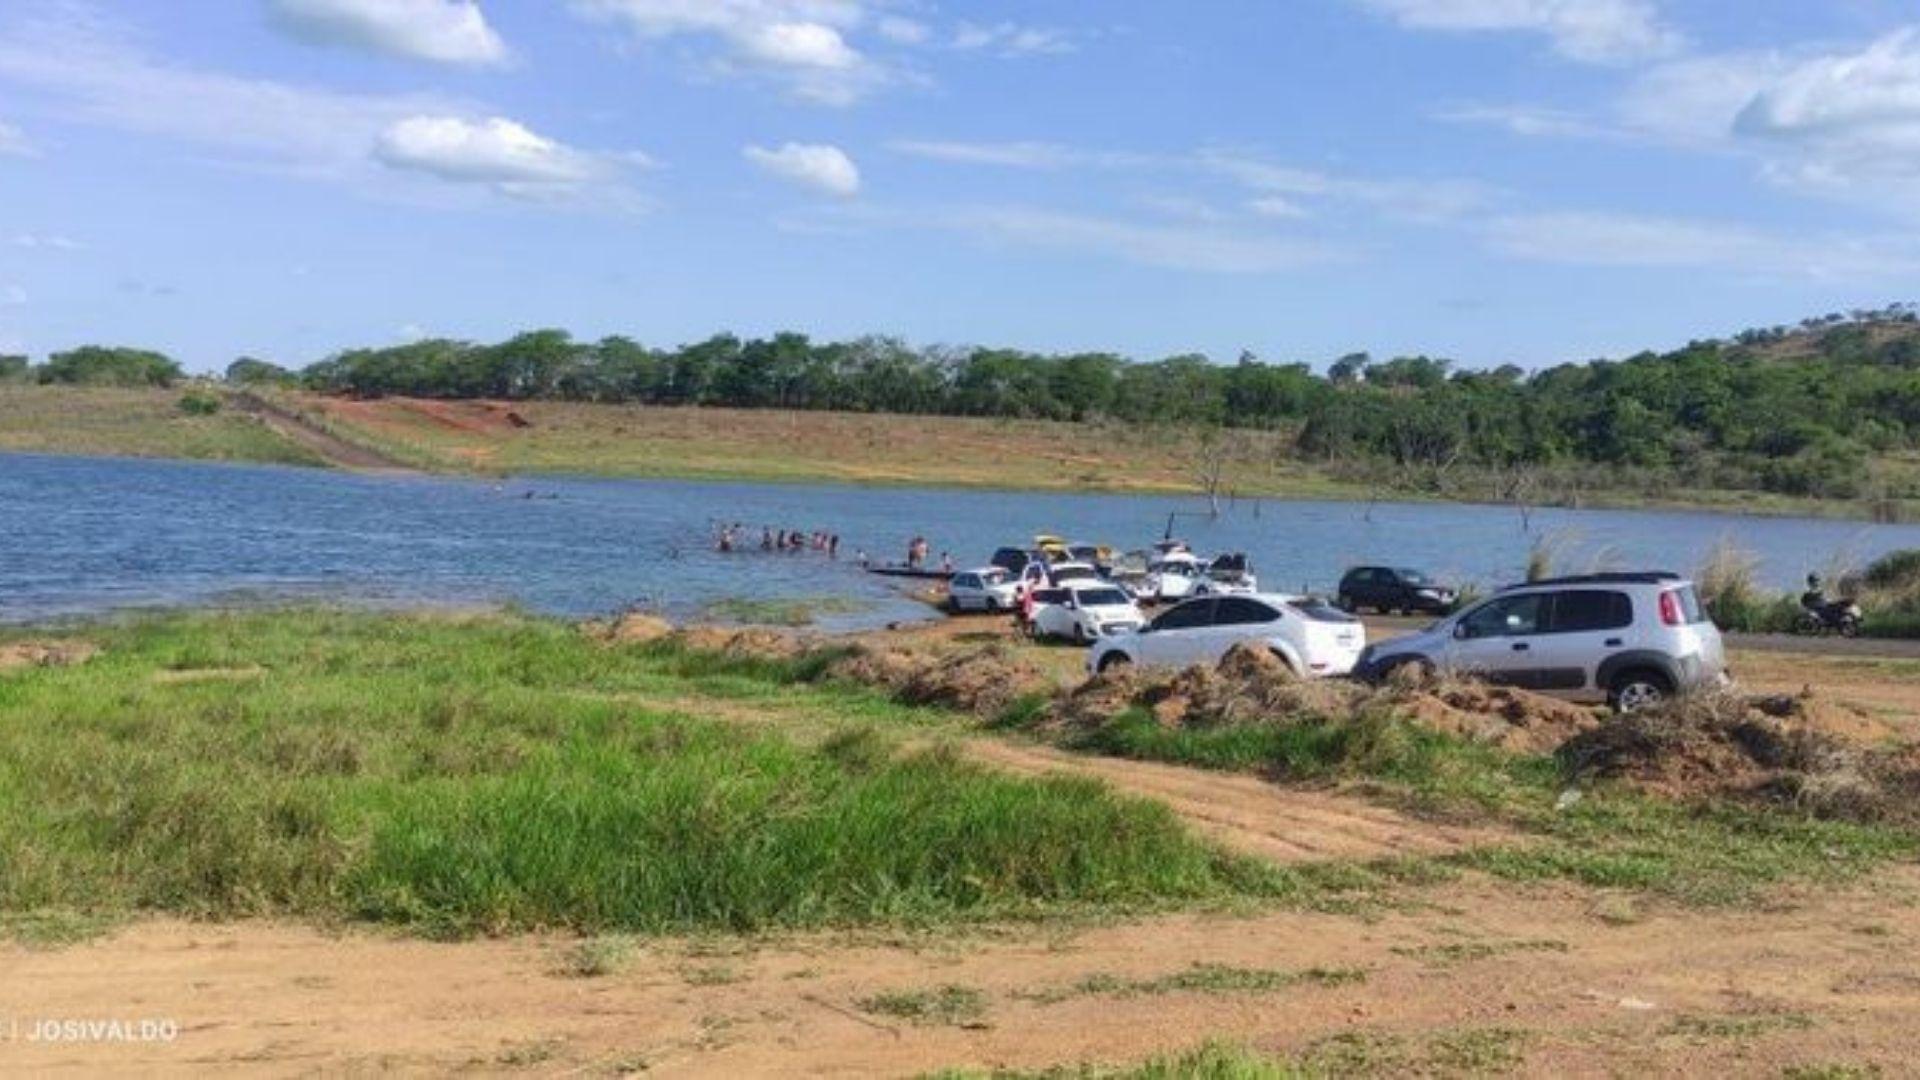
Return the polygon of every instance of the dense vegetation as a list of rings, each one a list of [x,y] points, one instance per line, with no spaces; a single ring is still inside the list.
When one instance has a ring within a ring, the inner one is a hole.
[[[288,385],[357,396],[529,399],[1157,423],[1283,431],[1304,457],[1374,473],[1363,478],[1446,491],[1458,474],[1492,480],[1503,498],[1530,499],[1545,475],[1589,468],[1664,484],[1830,498],[1920,498],[1920,480],[1874,476],[1866,466],[1873,457],[1920,448],[1920,316],[1905,304],[1693,343],[1671,353],[1557,366],[1529,374],[1517,367],[1470,371],[1424,355],[1376,361],[1362,353],[1339,358],[1322,375],[1305,363],[1265,363],[1249,354],[1226,366],[1194,354],[1138,363],[1107,353],[1048,355],[1001,349],[914,348],[889,337],[820,344],[792,332],[749,341],[725,334],[674,349],[650,349],[622,336],[580,343],[561,330],[536,330],[493,345],[439,339],[343,352],[295,372],[249,356],[230,365],[227,379],[241,385]],[[178,374],[169,360],[138,351],[86,348],[56,355],[32,373],[41,381],[162,381]]]

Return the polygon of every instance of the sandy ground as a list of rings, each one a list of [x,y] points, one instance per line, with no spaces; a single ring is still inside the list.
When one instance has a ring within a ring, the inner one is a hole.
[[[1424,893],[1428,904],[1375,917],[1321,914],[1169,916],[1110,926],[1033,928],[903,939],[821,936],[758,941],[676,940],[646,943],[620,971],[593,978],[568,974],[568,940],[534,937],[443,945],[267,924],[212,926],[150,921],[98,942],[54,952],[4,951],[0,1012],[15,1017],[13,1042],[0,1042],[0,1070],[173,1074],[529,1073],[535,1075],[907,1075],[952,1066],[1039,1068],[1065,1063],[1126,1062],[1218,1037],[1280,1054],[1358,1055],[1387,1071],[1480,1072],[1507,1065],[1529,1075],[1779,1074],[1785,1066],[1842,1064],[1906,1076],[1920,1056],[1920,875],[1907,868],[1866,889],[1794,901],[1763,913],[1638,912],[1586,891],[1466,883]],[[1153,982],[1203,963],[1295,973],[1317,968],[1360,972],[1355,982],[1231,992],[1195,988],[1074,991],[1092,977]],[[37,1018],[103,1017],[171,1019],[180,1033],[166,1043],[82,1045],[30,1041]],[[873,996],[954,986],[978,993],[979,1011],[954,1023],[922,1023],[870,1009]]]

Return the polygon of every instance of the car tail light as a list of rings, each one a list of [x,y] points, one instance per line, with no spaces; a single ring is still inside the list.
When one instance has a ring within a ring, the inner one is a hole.
[[[1682,626],[1684,621],[1677,592],[1667,591],[1661,593],[1659,599],[1659,609],[1661,620],[1666,626]]]

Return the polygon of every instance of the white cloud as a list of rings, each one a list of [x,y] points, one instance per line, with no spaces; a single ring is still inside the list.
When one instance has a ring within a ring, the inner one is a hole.
[[[972,208],[927,216],[918,223],[998,244],[1068,251],[1164,269],[1227,274],[1272,273],[1343,260],[1349,255],[1346,251],[1314,241],[1267,235],[1238,228],[1223,228],[1205,224],[1143,224],[1088,215],[1022,207]]]
[[[846,105],[891,79],[891,73],[851,44],[845,35],[869,21],[864,0],[572,0],[573,9],[587,18],[618,23],[641,39],[665,39],[684,36],[716,38],[725,46],[716,68],[723,73],[750,72],[774,79],[799,98],[825,104]]]
[[[988,51],[1010,57],[1071,52],[1077,46],[1062,30],[1028,26],[1008,22],[987,25],[961,23],[955,30],[952,43],[954,48],[966,51]]]
[[[185,141],[204,148],[241,155],[253,163],[281,166],[306,175],[340,177],[365,168],[367,151],[379,131],[396,120],[445,104],[430,98],[341,93],[272,80],[245,78],[161,63],[97,23],[34,23],[0,36],[0,81],[45,94],[74,119],[124,131]]]
[[[876,25],[876,30],[884,38],[897,44],[908,45],[918,45],[926,43],[932,37],[932,30],[925,23],[912,19],[899,16],[883,16]]]
[[[504,185],[575,185],[594,178],[602,167],[593,157],[538,134],[519,123],[499,116],[474,122],[457,116],[414,116],[393,124],[382,133],[374,150],[377,158],[389,166],[428,173],[446,180]]]
[[[79,250],[84,246],[78,242],[61,234],[19,233],[10,238],[10,242],[13,246],[28,249],[43,249],[69,251]]]
[[[1458,105],[1437,110],[1431,115],[1444,122],[1498,127],[1512,134],[1529,137],[1551,136],[1604,138],[1620,135],[1619,131],[1586,115],[1568,110],[1526,105]]]
[[[1487,206],[1495,193],[1481,182],[1454,179],[1412,180],[1344,176],[1301,168],[1234,151],[1203,150],[1192,159],[1197,167],[1229,178],[1267,198],[1277,197],[1299,206],[1315,199],[1354,203],[1370,207],[1395,218],[1429,223],[1456,220]]]
[[[18,127],[0,120],[0,156],[12,156],[27,157],[36,156],[37,152],[25,135]]]
[[[268,0],[275,23],[297,38],[316,43],[354,47],[396,56],[450,64],[480,65],[498,63],[507,58],[507,49],[474,0]]]
[[[1407,28],[1462,32],[1518,31],[1544,34],[1558,54],[1587,63],[1619,63],[1651,59],[1674,54],[1682,45],[1682,37],[1663,22],[1651,0],[1358,0],[1361,4]]]
[[[1915,251],[1849,237],[1787,235],[1735,223],[1599,212],[1568,212],[1509,216],[1491,222],[1487,237],[1494,250],[1520,259],[1576,265],[1710,269],[1787,276],[1850,278],[1912,273],[1920,264]]]
[[[1264,196],[1249,200],[1247,206],[1250,211],[1259,216],[1276,219],[1302,219],[1311,215],[1305,209],[1290,199],[1280,196]]]
[[[857,166],[843,150],[831,145],[788,142],[777,149],[749,146],[742,151],[748,160],[766,172],[797,184],[839,197],[850,197],[858,193],[861,181]]]
[[[926,140],[902,140],[889,144],[891,149],[911,156],[954,163],[1034,169],[1060,168],[1084,162],[1089,156],[1059,144],[1033,141],[999,142],[973,142]]]
[[[419,198],[429,189],[401,185],[404,174],[445,181],[492,182],[494,191],[526,197],[580,196],[578,200],[617,209],[638,204],[618,182],[618,155],[589,154],[546,139],[508,120],[482,119],[486,111],[469,103],[422,95],[355,94],[189,68],[156,60],[99,18],[28,22],[0,35],[0,82],[38,92],[73,119],[136,134],[175,140],[220,156],[220,163],[345,184],[370,193]]]

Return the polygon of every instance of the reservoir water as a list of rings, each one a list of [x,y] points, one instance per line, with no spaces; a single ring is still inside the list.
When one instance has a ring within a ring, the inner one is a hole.
[[[1145,546],[1172,527],[1200,551],[1245,550],[1270,590],[1329,591],[1345,566],[1365,561],[1415,566],[1457,581],[1497,584],[1518,578],[1536,537],[1558,538],[1563,569],[1658,568],[1691,572],[1722,536],[1759,556],[1762,580],[1783,589],[1840,558],[1859,563],[1893,548],[1920,547],[1920,526],[1686,512],[1536,510],[1528,523],[1510,506],[1243,500],[1215,520],[1192,498],[542,477],[502,481],[121,459],[0,454],[0,622],[32,622],[149,607],[306,601],[412,606],[515,604],[542,613],[582,617],[645,604],[684,618],[725,599],[853,599],[860,608],[823,621],[853,627],[926,614],[890,581],[859,572],[853,555],[863,549],[879,561],[897,560],[916,533],[964,566],[981,564],[997,546],[1051,531],[1124,549]],[[712,542],[714,522],[742,522],[756,541],[761,527],[835,531],[843,538],[838,562],[817,554],[717,553]]]

